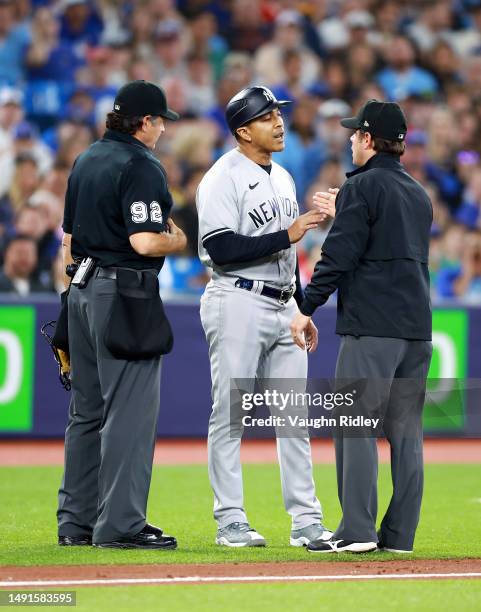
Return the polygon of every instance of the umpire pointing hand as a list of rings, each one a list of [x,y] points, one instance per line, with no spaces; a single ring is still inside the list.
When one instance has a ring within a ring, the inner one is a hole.
[[[176,540],[146,522],[146,508],[150,484],[159,404],[161,355],[171,350],[172,335],[161,304],[157,277],[166,255],[183,250],[186,243],[185,234],[168,218],[172,204],[164,170],[151,152],[165,128],[164,120],[176,120],[180,116],[168,108],[164,92],[151,82],[135,81],[122,87],[116,97],[113,110],[108,116],[106,134],[78,157],[69,178],[63,226],[64,264],[81,263],[69,288],[68,303],[69,348],[71,364],[72,395],[65,441],[65,467],[57,514],[59,545],[93,545],[115,548],[175,548]]]
[[[317,264],[298,314],[291,324],[291,332],[297,344],[303,348],[303,334],[316,308],[326,302],[331,293],[338,289],[336,332],[342,337],[336,368],[336,379],[365,379],[370,384],[380,381],[389,388],[384,432],[391,446],[391,460],[393,495],[377,535],[376,530],[377,504],[377,450],[375,437],[349,437],[340,435],[336,440],[336,458],[339,496],[344,516],[331,541],[311,543],[307,548],[312,552],[371,551],[379,547],[395,552],[411,552],[419,516],[423,489],[422,416],[426,380],[431,354],[431,314],[429,290],[428,255],[432,208],[429,198],[420,184],[407,174],[400,162],[405,147],[404,140],[407,129],[404,115],[398,104],[369,100],[355,117],[342,120],[340,124],[355,131],[351,138],[353,162],[358,168],[349,174],[336,198],[336,218],[323,246],[322,258]]]

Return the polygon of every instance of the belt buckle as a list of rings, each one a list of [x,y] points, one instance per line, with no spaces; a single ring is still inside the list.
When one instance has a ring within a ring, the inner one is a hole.
[[[281,304],[285,304],[289,301],[292,296],[294,292],[291,286],[289,289],[282,289],[280,293],[279,301]]]

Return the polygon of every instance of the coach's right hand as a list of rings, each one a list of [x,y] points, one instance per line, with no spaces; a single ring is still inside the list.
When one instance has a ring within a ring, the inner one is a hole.
[[[300,240],[301,240],[307,231],[316,227],[323,219],[323,214],[316,210],[312,210],[304,214],[300,215],[288,230],[289,239],[292,245]]]

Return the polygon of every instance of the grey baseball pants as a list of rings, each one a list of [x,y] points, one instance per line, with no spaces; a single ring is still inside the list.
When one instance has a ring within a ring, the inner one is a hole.
[[[230,437],[230,379],[278,378],[306,379],[307,373],[307,355],[294,344],[290,334],[289,325],[298,309],[293,298],[285,306],[273,299],[235,287],[233,279],[218,279],[209,283],[201,300],[201,319],[209,347],[212,383],[212,411],[209,423],[208,446],[208,464],[209,476],[214,495],[214,516],[220,529],[233,522],[248,522],[244,508],[242,474],[240,456],[241,439]],[[321,506],[315,494],[309,438],[299,437],[283,438],[277,437],[277,447],[281,478],[282,493],[286,510],[292,517],[292,529],[298,529],[319,522],[322,517]]]
[[[103,337],[107,315],[116,292],[116,281],[93,276],[84,290],[72,286],[69,294],[68,313],[72,390],[68,424],[65,437],[65,466],[63,480],[59,491],[57,516],[59,535],[75,535],[93,534],[93,543],[110,542],[120,537],[135,535],[146,525],[146,508],[150,484],[160,396],[160,358],[148,360],[127,361],[114,358],[103,344]]]
[[[383,429],[391,448],[391,465],[393,493],[388,509],[382,521],[379,534],[376,533],[378,460],[376,439],[372,437],[344,437],[340,435],[335,439],[338,493],[343,512],[343,516],[333,538],[363,542],[380,541],[387,547],[402,550],[412,550],[420,513],[423,488],[423,448],[422,413],[425,396],[426,381],[432,350],[431,342],[364,336],[343,336],[336,366],[336,379],[359,378],[368,379],[371,386],[366,398],[374,404],[384,401],[384,412]],[[364,412],[369,412],[369,406],[363,406]],[[380,397],[387,389],[387,398]],[[389,380],[394,382],[389,390]],[[381,383],[376,386],[376,378]]]

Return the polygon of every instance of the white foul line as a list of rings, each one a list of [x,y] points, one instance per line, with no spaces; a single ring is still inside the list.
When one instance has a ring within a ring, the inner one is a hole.
[[[9,581],[0,581],[0,587],[35,587],[70,586],[135,585],[189,583],[246,582],[264,582],[317,581],[362,580],[397,579],[462,578],[481,578],[481,572],[464,572],[460,573],[438,573],[394,574],[354,574],[333,575],[275,576],[210,576],[205,577],[197,576],[161,578],[123,578],[101,579],[55,580]]]

